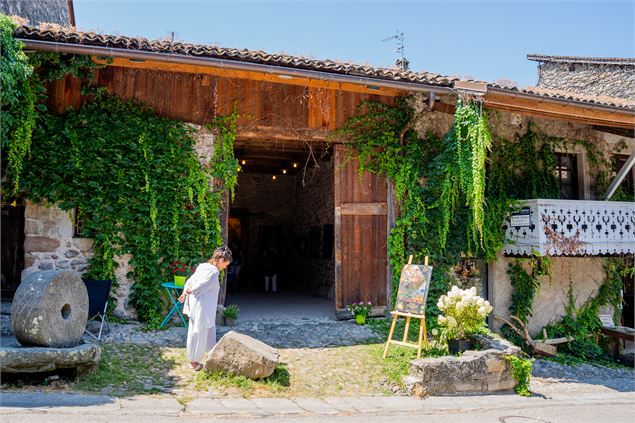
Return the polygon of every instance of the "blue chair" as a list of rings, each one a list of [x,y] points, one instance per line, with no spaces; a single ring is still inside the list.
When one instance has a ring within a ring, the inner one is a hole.
[[[100,325],[98,334],[94,334],[86,328],[85,332],[100,342],[104,324],[109,332],[110,330],[106,315],[112,282],[111,280],[104,280],[82,279],[85,285],[88,293],[89,302],[88,323],[92,320],[96,320],[100,322]]]

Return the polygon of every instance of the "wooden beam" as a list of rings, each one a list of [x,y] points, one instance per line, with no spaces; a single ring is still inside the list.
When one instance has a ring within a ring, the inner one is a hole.
[[[493,93],[489,93],[484,96],[484,106],[490,109],[507,111],[511,112],[548,118],[579,122],[580,123],[602,125],[625,128],[633,128],[635,125],[635,112],[629,111],[608,110],[595,108],[591,108],[580,105],[570,104],[563,104],[544,100],[519,97],[512,97]]]
[[[113,58],[109,65],[107,60],[95,56],[91,56],[94,63],[119,67],[177,72],[211,75],[221,77],[246,79],[290,85],[294,85],[343,91],[370,94],[393,97],[404,95],[405,91],[398,90],[391,88],[377,87],[370,90],[365,84],[342,83],[338,82],[292,76],[282,76],[262,72],[235,70],[217,67],[148,60],[142,61],[132,60],[125,58]]]
[[[301,128],[296,128],[273,126],[247,126],[239,125],[237,129],[237,140],[258,140],[281,141],[296,141],[319,142],[327,141],[328,130],[321,129]]]
[[[386,203],[340,203],[340,211],[341,215],[387,215],[387,210]]]

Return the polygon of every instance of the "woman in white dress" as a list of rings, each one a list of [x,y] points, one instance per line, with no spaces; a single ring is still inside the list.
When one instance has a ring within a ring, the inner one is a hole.
[[[229,265],[232,259],[232,253],[228,247],[220,247],[215,250],[212,257],[208,262],[200,264],[192,276],[186,281],[183,292],[178,301],[184,303],[183,313],[189,315],[189,323],[187,341],[187,350],[190,363],[195,370],[200,370],[202,366],[201,362],[205,354],[212,349],[216,342],[216,312],[220,288],[219,281],[219,273]]]

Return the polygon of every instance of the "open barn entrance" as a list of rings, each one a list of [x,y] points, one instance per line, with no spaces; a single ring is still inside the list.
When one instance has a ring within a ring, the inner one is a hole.
[[[310,150],[304,142],[291,147],[277,143],[237,143],[235,147],[235,154],[242,167],[228,219],[228,243],[234,254],[234,263],[228,272],[226,304],[238,304],[241,310],[240,320],[269,318],[334,317],[334,226],[333,163],[330,149],[321,145]]]

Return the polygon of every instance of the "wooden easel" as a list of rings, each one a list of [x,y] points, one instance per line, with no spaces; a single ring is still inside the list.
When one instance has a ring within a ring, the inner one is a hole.
[[[393,319],[384,351],[383,358],[387,358],[386,357],[390,343],[408,347],[417,348],[417,358],[421,358],[422,341],[425,343],[426,349],[428,345],[425,315],[420,315],[396,311],[392,311]],[[418,344],[408,342],[408,335],[411,318],[420,319],[420,324],[418,340]],[[406,323],[402,341],[392,340],[397,321],[400,316],[406,318]],[[426,256],[424,260],[424,265],[428,267],[428,257]],[[411,255],[408,260],[408,264],[412,263],[413,256]]]

